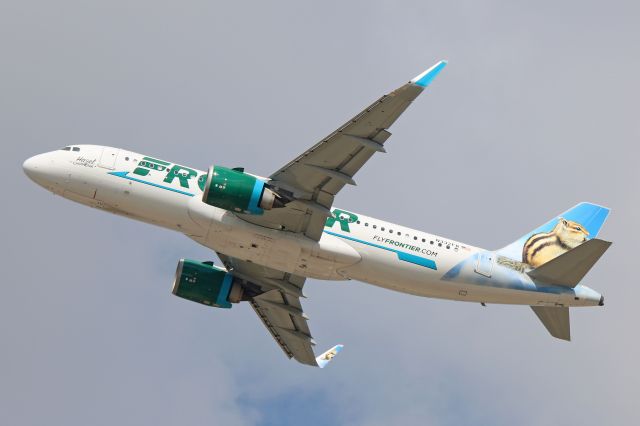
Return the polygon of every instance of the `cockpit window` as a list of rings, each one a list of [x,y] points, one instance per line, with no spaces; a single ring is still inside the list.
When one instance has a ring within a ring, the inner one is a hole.
[[[59,150],[70,151],[71,149],[71,147],[67,146],[67,147],[62,148]]]
[[[80,148],[78,147],[74,147],[73,146],[72,151],[76,152],[80,151]]]

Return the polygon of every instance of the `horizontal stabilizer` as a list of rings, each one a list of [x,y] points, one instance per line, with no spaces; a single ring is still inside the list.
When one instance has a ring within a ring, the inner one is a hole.
[[[531,306],[532,309],[549,332],[553,336],[559,339],[570,341],[570,326],[569,307],[553,307]]]
[[[529,272],[528,275],[534,279],[545,283],[573,288],[577,285],[580,281],[605,252],[612,243],[610,242],[598,239],[593,239],[587,241],[573,249],[553,259],[539,267]]]
[[[323,368],[343,349],[343,345],[336,345],[316,358],[317,365],[321,368]]]

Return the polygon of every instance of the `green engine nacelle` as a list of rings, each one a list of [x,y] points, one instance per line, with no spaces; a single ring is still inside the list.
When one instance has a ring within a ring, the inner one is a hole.
[[[219,166],[213,166],[209,168],[206,182],[203,191],[203,202],[210,205],[235,212],[258,215],[263,214],[264,210],[269,210],[273,208],[276,201],[276,194],[266,186],[265,182],[251,175],[247,174],[242,171]]]
[[[239,284],[234,283],[233,276],[224,269],[216,267],[210,262],[201,262],[185,259],[181,259],[178,264],[175,276],[172,292],[175,295],[185,299],[209,306],[213,306],[223,308],[231,308],[231,302],[238,303],[242,296],[242,288]]]

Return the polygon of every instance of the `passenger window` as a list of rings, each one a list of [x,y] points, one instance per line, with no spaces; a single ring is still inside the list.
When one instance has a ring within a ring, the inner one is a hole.
[[[383,227],[380,228],[382,232],[383,231],[386,229]]]
[[[367,223],[364,224],[366,228],[367,227],[370,225]]]
[[[416,240],[419,238],[416,236],[413,237],[415,241]]]
[[[371,226],[375,229],[376,229],[377,225],[373,224],[375,225]]]

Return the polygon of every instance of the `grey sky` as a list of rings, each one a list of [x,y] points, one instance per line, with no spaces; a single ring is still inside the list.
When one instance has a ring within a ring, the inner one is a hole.
[[[636,338],[639,292],[634,268],[638,237],[638,137],[640,8],[635,1],[517,1],[273,2],[4,0],[0,2],[0,128],[5,176],[1,257],[4,275],[0,311],[0,424],[15,425],[189,424],[194,425],[340,424],[355,425],[422,424],[573,425],[636,424],[640,347]],[[572,310],[572,343],[551,339],[529,308],[465,304],[411,297],[359,283],[307,282],[305,308],[319,349],[343,342],[346,346],[338,360],[322,372],[287,360],[247,305],[235,306],[231,311],[210,309],[173,297],[169,289],[178,258],[209,259],[213,255],[181,235],[79,206],[45,192],[22,175],[21,164],[26,157],[76,142],[119,146],[206,170],[211,163],[245,168],[266,176],[337,127],[383,93],[392,90],[443,57],[451,64],[393,127],[387,155],[378,155],[357,175],[358,186],[340,193],[336,205],[483,247],[499,248],[581,200],[603,203],[614,210],[601,235],[615,244],[585,280],[606,296],[605,308]]]

